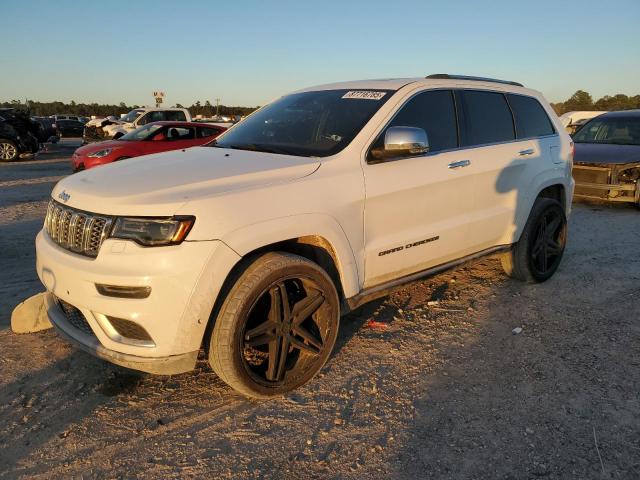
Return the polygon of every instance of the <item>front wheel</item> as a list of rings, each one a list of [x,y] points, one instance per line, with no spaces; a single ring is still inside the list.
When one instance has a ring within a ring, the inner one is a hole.
[[[13,161],[17,159],[19,155],[18,147],[15,143],[9,140],[4,139],[0,139],[0,161]]]
[[[519,241],[513,245],[510,251],[502,255],[501,260],[504,271],[511,277],[532,283],[543,282],[550,278],[556,271],[561,261],[565,249],[567,234],[567,223],[564,210],[558,201],[547,198],[538,198],[535,202]]]
[[[334,346],[339,326],[339,303],[336,288],[327,273],[316,264],[302,257],[286,253],[270,252],[259,257],[249,263],[231,288],[218,314],[209,345],[209,361],[212,368],[221,379],[242,394],[257,398],[266,398],[286,393],[308,382],[325,364]]]

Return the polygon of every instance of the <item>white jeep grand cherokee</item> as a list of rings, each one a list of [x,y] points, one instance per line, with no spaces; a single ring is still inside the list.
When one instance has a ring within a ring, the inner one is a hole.
[[[36,238],[38,275],[48,291],[47,306],[50,319],[60,333],[81,348],[101,358],[134,369],[163,375],[191,371],[203,346],[213,369],[224,381],[247,396],[267,397],[287,392],[309,381],[327,361],[335,342],[341,314],[400,285],[486,254],[502,252],[505,272],[521,280],[539,282],[548,279],[559,266],[566,240],[568,214],[573,191],[571,140],[541,94],[513,82],[441,74],[424,78],[363,81],[319,86],[289,94],[265,106],[207,146],[132,159],[69,176],[55,186],[43,229]]]

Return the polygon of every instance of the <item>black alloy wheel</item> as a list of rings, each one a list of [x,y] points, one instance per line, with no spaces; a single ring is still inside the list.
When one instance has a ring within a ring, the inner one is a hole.
[[[566,223],[564,220],[564,216],[560,210],[551,208],[547,210],[539,217],[536,228],[531,248],[531,266],[536,276],[543,277],[549,273],[555,271],[562,257],[566,240]]]
[[[516,279],[532,283],[543,282],[549,279],[555,272],[561,263],[567,240],[567,223],[564,208],[557,200],[549,198],[538,198],[534,203],[519,240],[511,246],[508,252],[501,255],[501,263],[506,274]]]
[[[269,252],[246,262],[227,294],[216,317],[209,345],[209,362],[216,373],[228,384],[245,395],[257,398],[266,398],[286,393],[308,382],[324,366],[331,353],[338,333],[340,309],[336,288],[328,274],[318,265],[304,257],[282,252]]]
[[[250,312],[243,332],[243,361],[248,373],[260,383],[268,384],[282,382],[286,374],[293,377],[303,376],[308,370],[313,368],[324,348],[323,336],[327,336],[331,329],[331,321],[321,310],[326,301],[326,295],[312,279],[292,277],[281,280],[264,291]]]

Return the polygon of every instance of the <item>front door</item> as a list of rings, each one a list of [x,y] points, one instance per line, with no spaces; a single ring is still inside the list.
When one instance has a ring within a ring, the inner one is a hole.
[[[404,105],[374,143],[373,148],[378,148],[383,141],[386,128],[393,126],[405,126],[423,128],[429,137],[430,153],[420,156],[364,165],[366,195],[365,204],[365,288],[444,263],[468,254],[468,211],[473,198],[473,177],[467,167],[466,151],[457,149],[458,141],[456,111],[452,92],[448,90],[429,90],[417,94]]]

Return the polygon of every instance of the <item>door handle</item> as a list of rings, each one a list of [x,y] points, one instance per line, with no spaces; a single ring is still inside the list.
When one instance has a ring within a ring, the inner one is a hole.
[[[464,167],[469,166],[471,162],[468,160],[462,160],[460,161],[452,162],[448,164],[448,168],[451,169],[461,168]]]
[[[521,150],[519,153],[520,156],[524,156],[533,155],[535,152],[536,151],[532,148],[528,148],[530,149]]]

